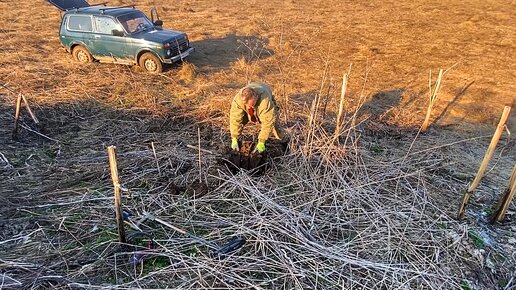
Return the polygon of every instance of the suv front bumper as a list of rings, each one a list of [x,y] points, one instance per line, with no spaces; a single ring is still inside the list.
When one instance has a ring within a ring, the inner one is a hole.
[[[181,60],[186,57],[190,55],[195,49],[192,47],[190,47],[190,48],[180,54],[170,58],[164,59],[163,62],[169,64],[173,63],[179,60]]]

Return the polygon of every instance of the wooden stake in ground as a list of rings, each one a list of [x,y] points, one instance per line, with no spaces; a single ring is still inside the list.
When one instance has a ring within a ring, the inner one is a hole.
[[[516,165],[515,163],[509,182],[507,189],[503,193],[498,203],[497,209],[494,212],[491,218],[490,222],[493,224],[502,221],[505,216],[507,210],[513,198],[516,193]]]
[[[426,115],[420,131],[423,133],[428,129],[430,121],[431,114],[433,106],[435,103],[440,87],[443,74],[443,69],[440,69],[439,72],[436,82],[433,88],[432,89],[431,80],[431,73],[430,71],[429,84],[429,93],[430,97]]]
[[[346,93],[348,80],[350,71],[351,69],[351,64],[348,71],[348,72],[343,75],[342,85],[341,92],[339,107],[336,123],[335,135],[334,138],[338,141],[341,131],[341,129],[343,121],[344,98]]]
[[[493,136],[490,144],[474,180],[464,194],[463,199],[458,211],[457,218],[462,219],[464,215],[465,209],[468,203],[470,197],[473,191],[475,190],[484,174],[488,164],[493,154],[497,144],[503,132],[504,127],[508,118],[511,108],[512,107],[506,106],[505,107],[496,130]]]
[[[116,157],[116,146],[109,146],[108,151],[109,161],[112,179],[114,187],[114,204],[116,216],[117,226],[119,239],[120,243],[126,243],[126,239],[123,219],[121,205],[121,188],[119,180]]]
[[[198,127],[198,152],[199,170],[199,182],[202,183],[202,167],[201,150],[201,144],[200,127]]]
[[[18,131],[18,127],[20,115],[22,99],[22,95],[20,93],[17,98],[16,105],[15,115],[14,122],[13,137],[13,138],[17,135]]]
[[[312,103],[309,116],[308,115],[308,120],[306,130],[306,140],[305,145],[307,154],[310,150],[311,144],[311,140],[313,136],[315,124],[316,107],[317,103],[317,96],[318,98],[317,94],[312,102]]]
[[[32,111],[27,100],[24,95],[20,93],[17,98],[15,114],[13,134],[12,135],[15,139],[18,132],[18,129],[19,121],[21,114],[21,104],[23,100],[23,102],[26,108],[37,127],[39,127],[39,121],[35,115]]]
[[[20,94],[27,109],[31,117],[37,126],[39,126],[39,121],[36,116],[32,111],[26,98],[23,94]]]

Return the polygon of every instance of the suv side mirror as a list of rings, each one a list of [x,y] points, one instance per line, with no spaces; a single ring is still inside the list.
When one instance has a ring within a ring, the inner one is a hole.
[[[113,29],[112,31],[112,35],[117,36],[124,36],[124,32],[119,30]]]
[[[159,19],[155,21],[154,24],[155,26],[159,27],[163,26],[163,21]]]

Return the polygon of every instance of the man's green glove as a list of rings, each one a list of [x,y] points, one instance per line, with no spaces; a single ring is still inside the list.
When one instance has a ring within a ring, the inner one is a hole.
[[[258,142],[258,143],[255,148],[253,152],[253,153],[257,152],[260,153],[264,152],[266,148],[265,149],[265,144],[262,142]]]
[[[239,145],[238,143],[238,139],[236,138],[232,138],[231,147],[232,150],[236,151],[240,151]]]

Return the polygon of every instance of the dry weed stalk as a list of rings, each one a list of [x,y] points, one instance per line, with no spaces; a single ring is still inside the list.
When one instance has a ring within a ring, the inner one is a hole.
[[[307,139],[306,145],[308,149],[311,144],[310,140],[311,141],[313,137],[314,129],[316,127],[316,123],[317,105],[319,96],[317,95],[316,95],[312,102],[309,113],[307,122],[306,131],[306,141]]]
[[[457,65],[459,64],[457,63],[456,63],[444,71],[440,69],[436,80],[433,86],[432,85],[432,73],[430,69],[429,76],[429,80],[428,84],[429,88],[429,103],[428,105],[426,114],[425,119],[420,129],[420,133],[425,133],[427,130],[430,124],[430,119],[433,107],[437,99],[439,91],[440,91],[442,79],[446,73]]]
[[[440,89],[442,77],[443,75],[443,69],[440,69],[436,80],[434,85],[432,87],[432,74],[430,69],[429,82],[429,103],[428,105],[426,114],[425,119],[421,127],[421,131],[423,134],[427,130],[429,126],[432,109],[437,99],[437,96]]]
[[[511,110],[511,106],[505,106],[496,130],[492,138],[488,148],[479,168],[474,180],[469,186],[466,192],[464,193],[462,201],[458,211],[457,218],[460,219],[464,218],[465,209],[472,194],[475,190],[483,177],[486,169],[492,156],[493,155],[499,140],[502,134]]]
[[[499,201],[497,206],[491,218],[491,224],[502,221],[508,209],[513,198],[516,193],[516,163],[515,165],[510,178],[506,190],[502,194]]]

